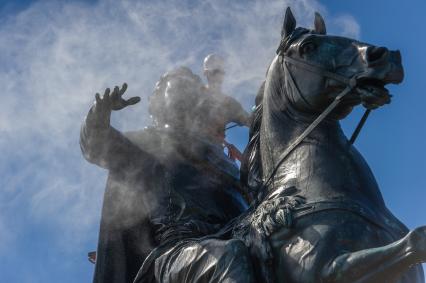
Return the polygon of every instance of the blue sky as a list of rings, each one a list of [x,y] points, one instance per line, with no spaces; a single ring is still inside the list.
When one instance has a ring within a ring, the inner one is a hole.
[[[0,189],[0,282],[90,282],[94,268],[86,259],[87,252],[96,248],[99,219],[106,172],[86,162],[81,156],[78,143],[79,127],[92,102],[94,94],[105,88],[128,82],[128,96],[141,95],[142,103],[113,115],[113,125],[122,130],[138,129],[150,123],[145,103],[160,75],[174,66],[187,65],[200,75],[202,58],[210,52],[222,53],[227,59],[226,93],[233,94],[248,110],[278,42],[284,8],[290,4],[299,23],[304,26],[312,26],[314,10],[323,13],[329,33],[354,37],[366,42],[401,50],[406,76],[403,84],[390,87],[394,97],[392,103],[372,113],[356,144],[372,168],[388,206],[410,228],[426,224],[426,126],[426,95],[424,88],[426,80],[425,29],[424,14],[426,4],[424,0],[403,1],[389,0],[366,1],[356,0],[224,1],[173,1],[80,1],[0,1],[0,82],[3,90],[0,105]],[[246,142],[246,129],[235,129],[228,132],[229,140],[242,148]],[[346,133],[350,134],[362,114],[361,107],[342,123]]]

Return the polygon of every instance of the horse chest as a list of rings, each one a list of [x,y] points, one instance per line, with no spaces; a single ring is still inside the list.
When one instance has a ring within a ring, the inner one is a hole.
[[[323,199],[338,198],[357,199],[362,201],[367,200],[378,204],[382,204],[383,200],[376,181],[369,167],[363,158],[355,149],[336,145],[337,144],[317,144],[307,142],[298,147],[282,166],[279,176],[281,185],[288,186],[294,186],[299,189],[300,194],[313,201],[317,201]]]

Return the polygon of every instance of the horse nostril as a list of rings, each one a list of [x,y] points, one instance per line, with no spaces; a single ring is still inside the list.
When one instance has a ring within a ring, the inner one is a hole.
[[[388,52],[388,49],[384,47],[375,47],[369,46],[366,51],[367,53],[367,61],[370,63],[377,61],[383,58],[384,58],[385,54],[389,53]]]

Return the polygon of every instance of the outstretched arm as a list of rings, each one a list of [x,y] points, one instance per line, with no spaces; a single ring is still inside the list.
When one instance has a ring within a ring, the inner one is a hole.
[[[120,110],[130,105],[136,104],[140,101],[140,97],[134,97],[127,100],[123,99],[122,97],[128,85],[124,84],[121,89],[116,86],[111,94],[108,87],[102,97],[97,93],[95,96],[96,100],[85,119],[82,126],[80,136],[80,144],[83,155],[89,162],[96,164],[106,169],[111,169],[125,166],[131,164],[133,160],[139,160],[139,158],[148,157],[148,154],[144,152],[110,125],[110,118],[112,110]]]

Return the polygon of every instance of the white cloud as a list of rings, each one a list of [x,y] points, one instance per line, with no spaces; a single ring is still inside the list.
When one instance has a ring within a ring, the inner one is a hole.
[[[330,24],[334,27],[336,27],[339,32],[342,36],[346,36],[346,37],[359,39],[360,37],[360,27],[359,25],[353,17],[354,16],[348,15],[340,15],[335,18],[334,18]]]
[[[172,67],[185,64],[200,74],[202,58],[211,51],[225,54],[228,67],[226,89],[249,107],[277,46],[285,6],[290,5],[301,25],[312,26],[314,10],[324,12],[330,24],[340,25],[336,32],[345,35],[359,37],[359,26],[351,16],[328,17],[324,8],[317,1],[224,1],[117,1],[107,0],[92,4],[45,1],[37,2],[14,17],[7,19],[0,28],[0,51],[2,55],[0,67],[0,84],[3,89],[0,106],[0,150],[4,155],[0,162],[1,177],[0,185],[4,191],[0,204],[5,215],[10,216],[18,209],[29,215],[29,219],[40,224],[52,223],[57,229],[57,233],[53,234],[56,244],[84,243],[95,240],[106,173],[83,161],[78,144],[80,122],[89,108],[95,92],[127,82],[129,96],[141,95],[142,103],[115,114],[115,122],[120,129],[138,129],[150,122],[146,110],[146,99],[160,75]],[[11,220],[0,222],[0,233],[13,224]]]

